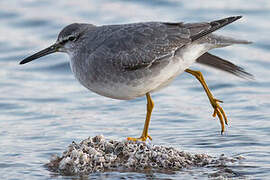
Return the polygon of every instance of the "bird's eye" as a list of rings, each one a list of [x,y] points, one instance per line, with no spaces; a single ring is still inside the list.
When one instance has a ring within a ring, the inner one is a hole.
[[[67,39],[70,41],[74,41],[76,38],[73,36],[71,36]]]

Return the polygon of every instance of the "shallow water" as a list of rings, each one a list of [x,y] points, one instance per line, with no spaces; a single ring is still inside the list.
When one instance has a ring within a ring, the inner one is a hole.
[[[19,66],[18,62],[25,57],[36,51],[46,47],[55,41],[58,33],[65,25],[75,22],[86,22],[100,25],[105,24],[123,23],[145,21],[208,21],[234,15],[244,15],[242,19],[219,31],[219,33],[253,41],[252,45],[239,45],[211,51],[213,53],[244,67],[247,71],[255,75],[255,81],[246,81],[225,73],[195,64],[192,69],[200,69],[203,73],[208,84],[215,96],[224,101],[223,107],[228,116],[230,124],[223,136],[220,135],[220,128],[218,120],[211,117],[212,109],[205,94],[196,79],[187,74],[182,74],[168,87],[152,95],[155,105],[149,132],[153,138],[152,143],[170,146],[190,152],[197,153],[207,153],[212,156],[218,156],[222,154],[229,157],[240,155],[246,158],[239,163],[227,167],[232,171],[231,175],[237,178],[260,179],[268,179],[270,175],[270,117],[269,113],[270,99],[270,75],[268,70],[270,66],[270,30],[270,4],[268,0],[253,1],[249,0],[225,1],[206,1],[192,0],[179,2],[174,0],[140,1],[109,1],[104,0],[94,1],[81,0],[77,1],[15,0],[11,1],[0,1],[0,67],[0,179],[75,179],[81,177],[69,177],[49,172],[43,165],[48,162],[52,154],[61,154],[72,141],[79,141],[88,137],[102,134],[106,137],[117,139],[123,139],[128,136],[138,136],[141,132],[143,126],[145,114],[145,97],[129,101],[122,101],[114,100],[100,96],[88,91],[75,80],[70,70],[67,55],[61,54],[50,55],[24,66]],[[223,176],[219,168],[193,168],[170,174],[166,173],[136,172],[111,172],[91,174],[90,178],[113,179],[145,179],[171,178],[175,179],[210,178],[217,174]]]

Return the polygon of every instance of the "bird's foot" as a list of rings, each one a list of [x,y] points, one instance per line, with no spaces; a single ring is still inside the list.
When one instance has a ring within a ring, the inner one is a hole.
[[[152,139],[150,135],[144,135],[139,138],[136,138],[128,137],[127,140],[132,141],[146,141],[148,137],[152,142]]]
[[[225,128],[225,124],[227,125],[228,125],[228,121],[225,113],[223,109],[219,104],[219,103],[223,103],[223,101],[217,99],[212,96],[210,99],[211,104],[214,110],[213,117],[216,117],[217,114],[220,121],[221,127],[221,134],[223,134]],[[225,123],[224,122],[225,119]]]

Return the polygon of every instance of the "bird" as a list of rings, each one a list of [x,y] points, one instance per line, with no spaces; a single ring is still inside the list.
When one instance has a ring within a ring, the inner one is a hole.
[[[146,96],[146,116],[143,131],[140,137],[128,137],[127,139],[131,141],[145,141],[152,138],[148,133],[151,116],[154,106],[151,94],[169,85],[175,77],[185,72],[194,76],[201,84],[207,96],[214,111],[213,116],[217,115],[221,126],[221,135],[224,131],[228,120],[223,108],[219,104],[224,102],[214,97],[207,85],[201,72],[189,68],[194,63],[200,63],[232,74],[244,78],[251,78],[252,74],[248,73],[242,68],[227,60],[223,59],[208,52],[211,49],[224,47],[236,44],[248,44],[252,42],[215,34],[213,32],[241,18],[243,16],[233,16],[209,22],[186,23],[184,22],[161,22],[157,21],[97,26],[92,24],[82,23],[75,23],[68,25],[61,30],[55,43],[48,47],[22,60],[19,64],[25,64],[46,55],[58,52],[68,53],[70,60],[70,65],[75,78],[85,87],[89,90],[103,96],[115,99],[124,100],[128,100]]]

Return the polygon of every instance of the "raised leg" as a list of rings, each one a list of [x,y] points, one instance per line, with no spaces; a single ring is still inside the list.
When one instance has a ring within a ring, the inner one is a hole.
[[[207,95],[212,106],[214,110],[213,116],[214,118],[217,114],[220,121],[221,127],[221,135],[224,131],[225,127],[224,121],[225,119],[225,123],[228,124],[228,121],[224,111],[221,106],[220,106],[218,102],[221,102],[222,104],[222,101],[215,98],[214,98],[207,85],[205,81],[201,72],[200,71],[196,71],[188,69],[185,69],[186,72],[191,74],[197,78],[203,87]]]
[[[142,134],[140,138],[134,138],[130,137],[126,138],[129,140],[136,141],[140,140],[141,141],[146,141],[147,137],[148,138],[151,140],[152,140],[151,136],[148,135],[148,130],[150,122],[151,116],[152,111],[154,106],[154,102],[153,102],[149,93],[146,94],[147,102],[147,113],[145,122],[144,127]]]

